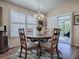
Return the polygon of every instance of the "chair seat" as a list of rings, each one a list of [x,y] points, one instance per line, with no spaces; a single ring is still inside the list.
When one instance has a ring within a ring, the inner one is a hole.
[[[51,48],[51,42],[46,42],[48,43],[42,43],[41,45],[44,47]]]
[[[49,40],[47,43],[44,43],[43,42],[42,47],[49,49],[51,48],[51,42]],[[57,45],[53,45],[53,50],[56,46]]]
[[[37,46],[37,45],[32,42],[27,42],[27,48],[31,48]]]

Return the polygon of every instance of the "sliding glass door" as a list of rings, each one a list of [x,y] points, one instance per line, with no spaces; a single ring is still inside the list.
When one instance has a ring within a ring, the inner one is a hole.
[[[67,33],[70,33],[70,16],[68,15],[64,15],[66,16],[59,16],[58,19],[58,28],[62,29],[61,30],[60,35],[63,36],[67,35]],[[69,35],[69,37],[70,37],[70,36]]]
[[[61,29],[60,34],[59,42],[70,44],[71,44],[71,38],[72,40],[71,36],[72,28],[72,24],[71,19],[72,21],[71,14],[68,15],[64,15],[60,16],[57,17],[57,24],[58,28],[60,28]]]

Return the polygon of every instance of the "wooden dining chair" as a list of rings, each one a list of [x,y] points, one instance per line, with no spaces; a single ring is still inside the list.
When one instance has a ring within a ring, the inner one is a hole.
[[[21,49],[19,57],[21,57],[22,51],[24,48],[25,52],[25,59],[27,59],[27,50],[32,51],[30,50],[37,49],[37,46],[30,42],[30,43],[27,42],[27,38],[25,37],[25,33],[23,28],[22,28],[20,29],[19,30],[19,34],[21,46]]]
[[[60,59],[59,53],[61,53],[58,49],[58,42],[60,33],[60,29],[56,28],[54,28],[54,31],[51,38],[51,42],[50,42],[47,44],[42,45],[42,49],[43,48],[51,54],[51,59],[53,59],[53,55],[55,51],[56,52],[58,57],[58,59]],[[49,47],[49,45],[50,45],[50,46]]]

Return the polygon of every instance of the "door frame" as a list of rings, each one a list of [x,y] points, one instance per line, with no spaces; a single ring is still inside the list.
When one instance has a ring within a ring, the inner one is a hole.
[[[70,46],[72,44],[73,38],[73,13],[71,12],[63,14],[57,16],[57,28],[58,26],[58,18],[61,17],[68,16],[69,14],[70,18]]]

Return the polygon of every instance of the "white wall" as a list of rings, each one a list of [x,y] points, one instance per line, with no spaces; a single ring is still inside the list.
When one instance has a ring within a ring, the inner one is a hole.
[[[58,7],[54,10],[49,13],[48,13],[47,17],[55,16],[67,13],[71,12],[75,14],[74,15],[78,14],[79,16],[79,1],[75,2],[77,1],[72,2],[74,1],[65,3],[62,5]],[[73,40],[72,41],[73,45],[79,46],[79,25],[73,25]],[[72,18],[72,20],[73,20],[73,19]],[[73,22],[72,21],[72,23],[73,23]]]

